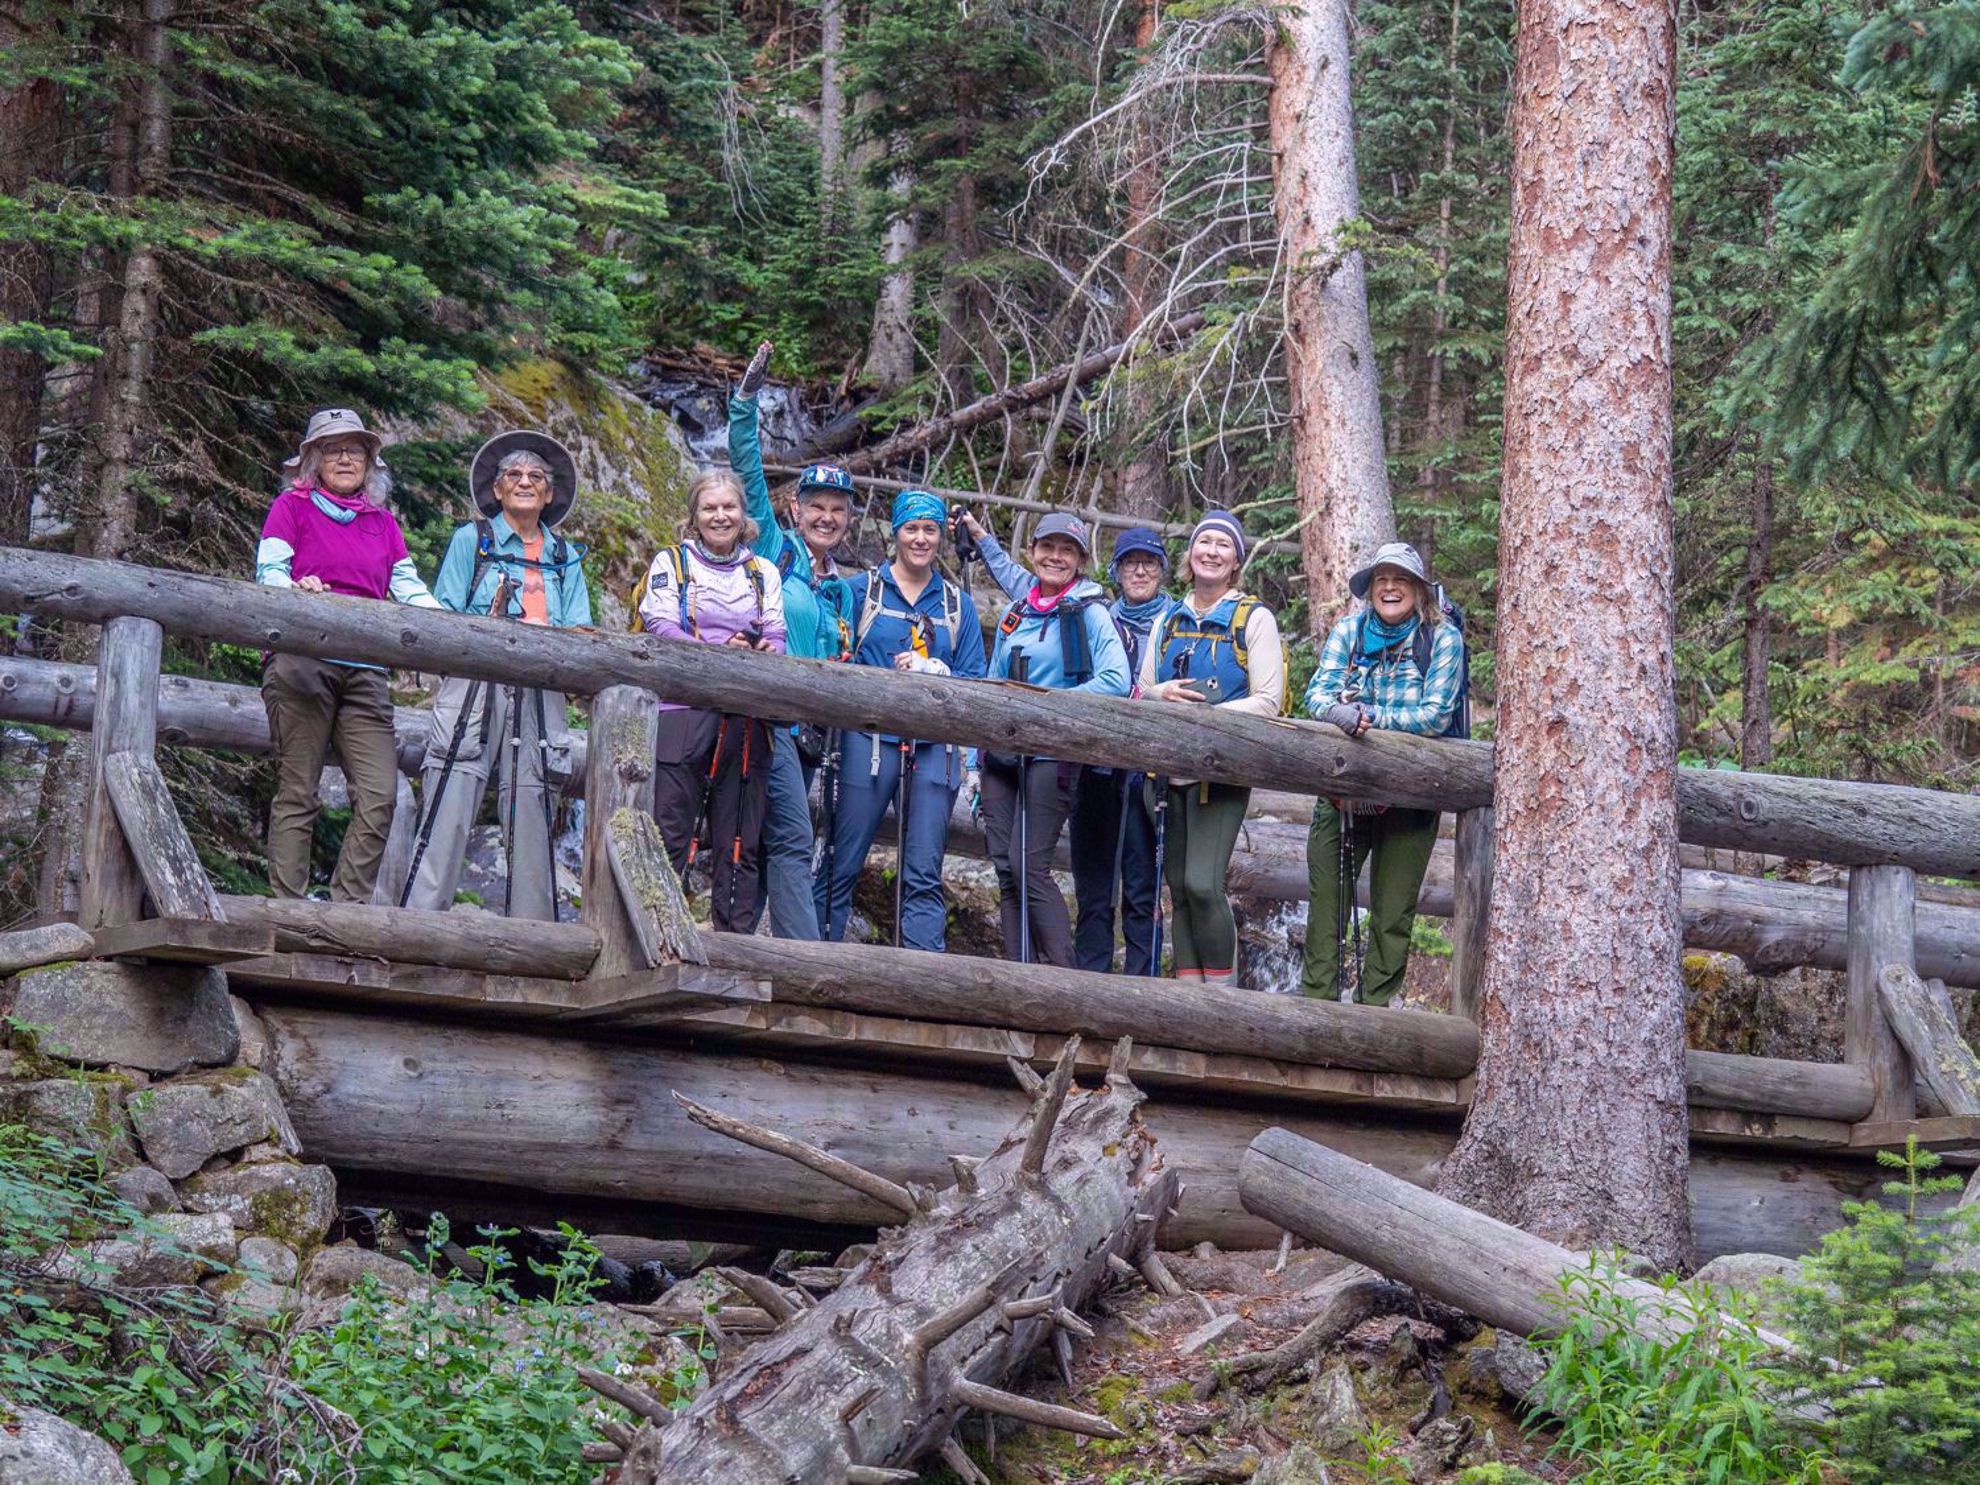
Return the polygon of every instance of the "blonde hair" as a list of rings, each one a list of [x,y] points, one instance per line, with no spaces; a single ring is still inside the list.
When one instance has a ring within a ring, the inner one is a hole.
[[[744,508],[742,523],[741,545],[753,546],[760,536],[761,526],[747,513],[747,496],[742,482],[732,471],[725,469],[708,469],[699,473],[691,483],[687,492],[686,512],[680,524],[679,533],[682,539],[696,538],[701,497],[712,490],[725,489],[732,493]]]
[[[368,503],[375,507],[384,507],[388,502],[394,485],[390,470],[377,455],[367,452],[366,474],[361,489]],[[315,443],[301,454],[292,487],[305,492],[321,487],[322,453]]]

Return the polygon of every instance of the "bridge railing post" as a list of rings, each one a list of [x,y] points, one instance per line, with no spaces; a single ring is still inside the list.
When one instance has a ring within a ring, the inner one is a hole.
[[[157,706],[163,635],[162,625],[146,618],[117,617],[102,626],[97,667],[97,693],[91,741],[91,760],[81,857],[80,924],[87,930],[133,922],[141,917],[144,886],[143,870],[119,823],[106,780],[106,761],[116,753],[155,761]]]
[[[655,778],[659,705],[657,695],[642,688],[622,685],[606,688],[592,698],[586,767],[585,830],[581,882],[583,920],[599,933],[601,947],[591,975],[601,979],[630,973],[647,965],[637,927],[627,911],[612,872],[608,834],[613,815],[621,809],[651,817],[655,801]]]
[[[1886,1017],[1877,985],[1882,968],[1893,963],[1915,969],[1915,872],[1907,866],[1867,865],[1851,867],[1848,884],[1847,933],[1847,983],[1844,1036],[1844,1062],[1868,1068],[1873,1081],[1874,1103],[1867,1123],[1907,1122],[1916,1116],[1914,1073],[1909,1058]]]
[[[1452,1014],[1478,1020],[1494,867],[1493,810],[1488,806],[1457,813],[1454,852],[1451,989]]]

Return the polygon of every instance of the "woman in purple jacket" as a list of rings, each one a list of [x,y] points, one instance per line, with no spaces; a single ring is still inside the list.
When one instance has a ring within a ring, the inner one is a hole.
[[[264,659],[262,690],[278,767],[278,785],[270,812],[267,856],[270,884],[278,897],[303,897],[309,884],[310,850],[322,768],[334,743],[350,789],[352,812],[329,889],[332,901],[370,902],[391,825],[398,777],[392,706],[385,671],[376,666],[278,653]],[[381,441],[351,409],[326,409],[313,414],[296,456],[285,463],[291,482],[276,498],[265,520],[256,558],[256,579],[265,585],[440,608],[413,565],[400,526],[387,505],[392,482],[380,455]]]
[[[658,733],[655,816],[677,873],[683,873],[693,858],[698,824],[706,810],[709,847],[714,851],[711,918],[716,930],[753,933],[758,915],[759,849],[765,821],[771,764],[770,741],[765,724],[755,718],[713,712],[662,701]],[[702,473],[690,487],[681,543],[661,550],[651,562],[638,612],[643,628],[664,638],[779,652],[786,651],[786,622],[777,567],[750,551],[759,529],[746,512],[744,488],[734,474],[721,470]]]

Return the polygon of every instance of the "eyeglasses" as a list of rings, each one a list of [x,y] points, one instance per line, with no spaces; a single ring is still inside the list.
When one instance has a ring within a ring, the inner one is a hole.
[[[324,447],[320,449],[321,458],[326,462],[348,459],[363,461],[369,459],[369,448],[362,444],[341,444],[333,446]]]
[[[499,478],[501,482],[523,486],[547,486],[550,482],[548,475],[538,470],[512,469],[503,473]]]

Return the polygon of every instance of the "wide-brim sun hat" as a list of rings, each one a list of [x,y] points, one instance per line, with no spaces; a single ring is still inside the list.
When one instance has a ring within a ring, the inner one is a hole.
[[[1424,563],[1414,546],[1403,542],[1392,542],[1380,546],[1367,564],[1353,573],[1349,580],[1349,592],[1355,600],[1366,600],[1375,571],[1383,567],[1393,567],[1407,574],[1428,590],[1433,588]]]
[[[502,510],[494,489],[502,460],[512,453],[525,452],[540,457],[549,470],[553,496],[540,517],[543,526],[556,527],[574,507],[577,490],[577,471],[574,458],[563,444],[547,434],[531,430],[507,430],[489,439],[475,454],[470,471],[470,490],[479,514],[491,518]]]
[[[380,435],[366,428],[360,414],[349,408],[323,408],[312,414],[296,452],[284,461],[283,468],[291,472],[298,467],[313,445],[329,438],[346,435],[354,436],[366,444],[373,462],[382,463],[381,455],[383,440]]]
[[[1084,520],[1069,513],[1055,512],[1045,516],[1040,522],[1031,539],[1034,544],[1049,537],[1058,536],[1072,541],[1078,546],[1085,557],[1091,557],[1091,540],[1089,528]]]

